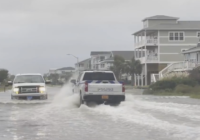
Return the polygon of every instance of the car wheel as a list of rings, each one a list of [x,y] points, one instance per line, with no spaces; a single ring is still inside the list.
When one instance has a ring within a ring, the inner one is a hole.
[[[11,95],[11,100],[18,100],[19,98],[20,97],[16,97]]]
[[[119,101],[117,102],[113,102],[109,105],[114,106],[119,106],[121,102]]]
[[[47,99],[47,95],[43,96],[40,96],[40,100],[46,100]]]

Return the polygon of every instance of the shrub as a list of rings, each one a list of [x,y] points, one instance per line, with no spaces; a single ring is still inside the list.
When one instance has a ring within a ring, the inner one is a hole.
[[[191,92],[193,89],[194,88],[188,85],[180,84],[181,85],[177,85],[175,89],[175,92],[180,93],[191,93]]]
[[[171,79],[171,80],[175,81],[176,85],[184,84],[185,85],[192,86],[193,87],[197,85],[199,83],[195,80],[187,77],[180,77],[182,78],[178,77],[175,77]]]
[[[196,87],[192,88],[192,92],[196,94],[199,94],[200,96],[200,86],[194,86]]]
[[[170,79],[165,79],[157,82],[151,85],[150,88],[152,88],[154,90],[174,90],[177,85],[187,85],[193,87],[195,87],[197,85],[197,81],[196,81],[193,79],[186,77],[174,77]]]
[[[200,70],[198,69],[192,69],[194,70],[190,71],[189,76],[190,78],[198,82],[199,84],[200,82]]]
[[[151,85],[150,88],[152,88],[152,90],[161,90],[170,89],[174,89],[176,86],[176,82],[173,80],[163,80],[159,81]]]

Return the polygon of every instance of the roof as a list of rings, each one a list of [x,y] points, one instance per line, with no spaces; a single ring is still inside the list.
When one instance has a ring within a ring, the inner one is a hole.
[[[161,20],[171,20],[169,19],[174,20],[178,20],[179,18],[178,17],[174,17],[162,15],[157,15],[149,17],[148,17],[142,20],[143,21],[151,19],[152,20],[160,19]]]
[[[147,28],[152,29],[169,29],[167,30],[171,29],[169,30],[174,29],[172,30],[181,29],[200,29],[200,21],[179,21],[176,23],[163,23],[150,27]]]
[[[197,46],[191,48],[182,52],[183,54],[188,53],[200,51],[200,43],[198,43]]]
[[[24,73],[22,74],[16,74],[16,76],[23,75],[43,75],[39,73]]]
[[[78,63],[80,64],[81,63],[85,63],[90,61],[92,59],[90,58],[83,60]],[[77,63],[76,62],[76,64],[77,64]]]
[[[179,21],[176,23],[161,23],[154,26],[151,26],[136,32],[135,34],[134,32],[134,35],[142,31],[147,30],[174,30],[172,31],[179,30],[200,30],[200,21]]]
[[[65,67],[61,68],[56,70],[75,70],[75,68],[71,67]]]
[[[103,54],[104,55],[112,53],[109,51],[92,51],[90,55],[102,55]]]

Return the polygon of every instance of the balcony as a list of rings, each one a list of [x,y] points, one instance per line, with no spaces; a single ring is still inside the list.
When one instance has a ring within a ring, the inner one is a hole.
[[[150,55],[146,57],[136,58],[136,59],[140,60],[141,64],[148,63],[158,63],[158,56]]]
[[[146,45],[147,46],[157,46],[158,40],[159,39],[145,39],[147,40],[142,40],[138,42],[135,43],[135,48],[137,48],[142,47]]]

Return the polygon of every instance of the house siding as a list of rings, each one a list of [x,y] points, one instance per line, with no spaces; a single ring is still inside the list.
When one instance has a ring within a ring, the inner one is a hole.
[[[154,26],[159,24],[162,23],[176,23],[176,20],[175,19],[169,20],[171,19],[165,20],[161,19],[161,20],[156,19],[158,20],[153,20],[149,19],[147,23],[148,23],[148,27]]]
[[[185,36],[195,36],[196,38],[197,34],[197,31],[181,31],[184,32]],[[160,36],[164,36],[168,37],[168,33],[170,32],[174,32],[176,30],[170,30],[168,31],[160,31]]]
[[[187,46],[183,45],[185,46],[181,45],[180,46],[178,45],[176,46],[160,46],[160,53],[181,53],[181,50],[184,49],[188,49],[193,47],[195,46]]]
[[[98,55],[92,55],[91,58],[91,68],[93,69],[97,69],[95,68],[99,69],[99,66],[96,67],[97,63],[98,65],[100,61],[101,63],[100,58],[102,56],[106,57],[104,59],[104,60],[110,58],[111,54],[100,54]]]
[[[179,45],[184,44],[197,44],[199,40],[198,39],[197,37],[187,37],[183,38],[186,40],[180,41],[170,41],[168,37],[164,38],[160,38],[160,42],[161,46],[163,44],[181,44]]]
[[[161,61],[165,62],[164,61],[170,62],[170,61],[172,62],[175,61],[173,62],[182,61],[184,60],[184,56],[181,54],[160,54],[160,61]]]
[[[101,64],[99,64],[98,69],[101,70],[110,70],[110,68],[113,64],[114,63],[110,63],[104,62],[106,63],[101,63],[104,64],[104,67],[101,67]]]

